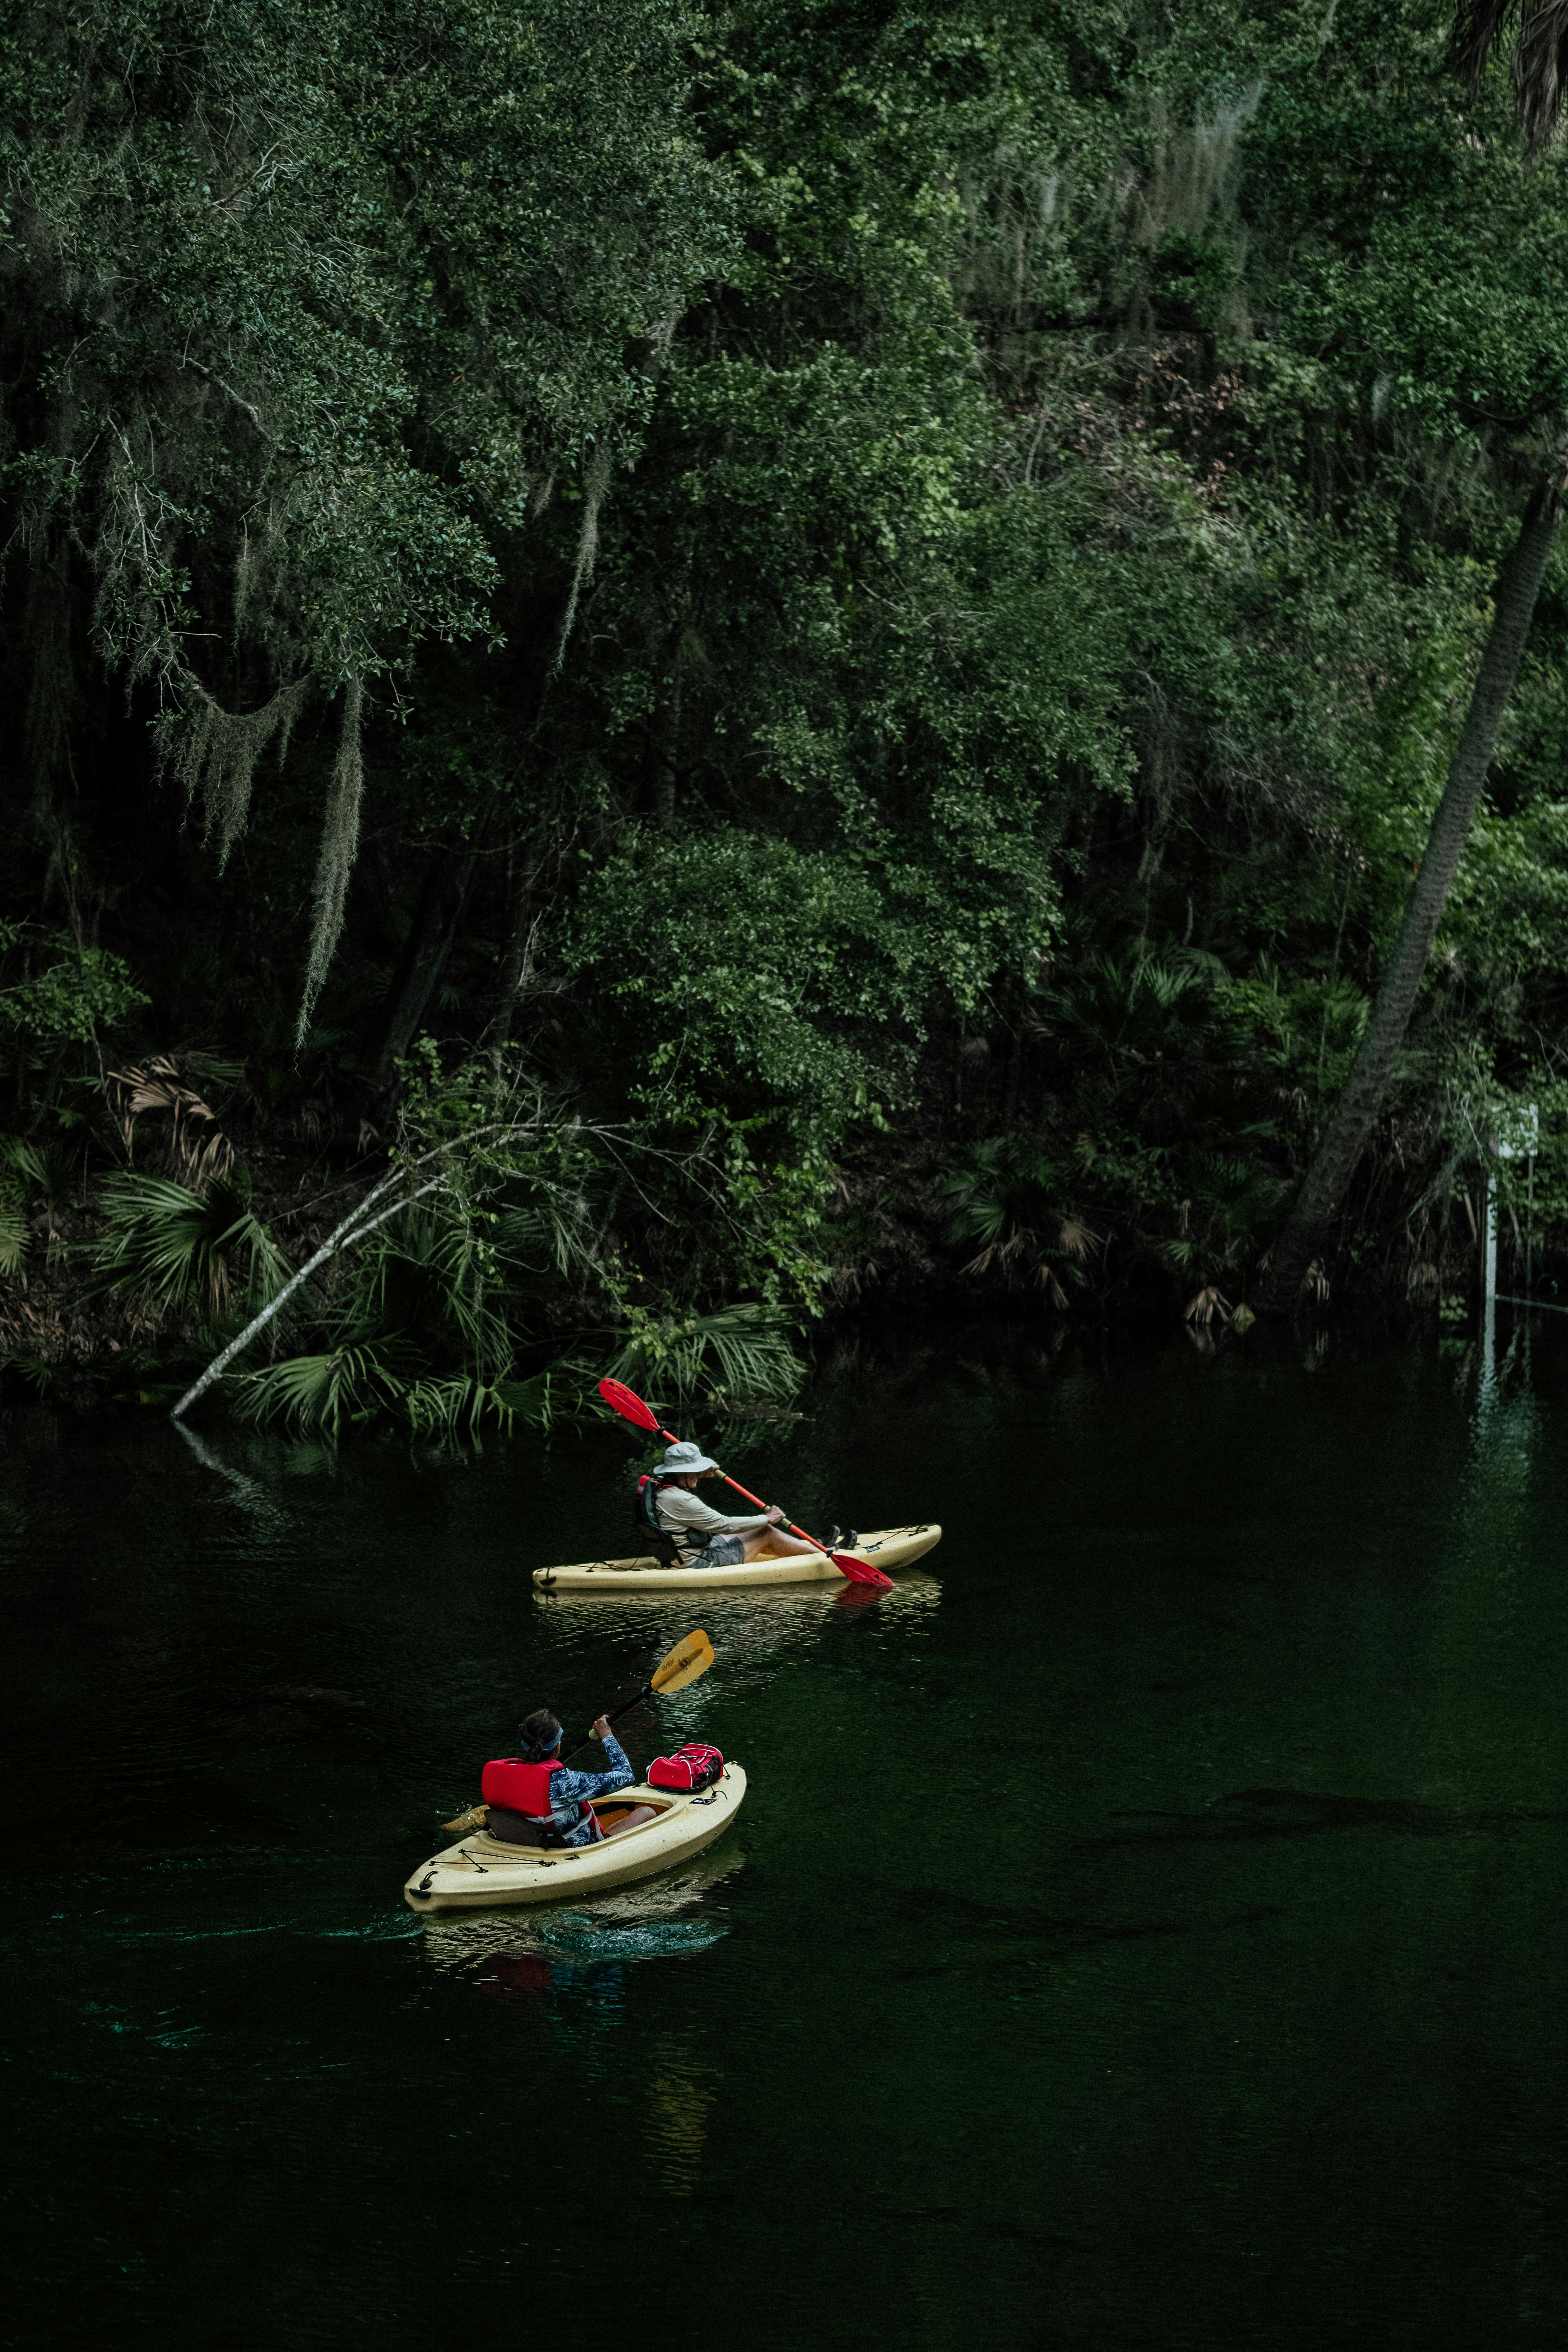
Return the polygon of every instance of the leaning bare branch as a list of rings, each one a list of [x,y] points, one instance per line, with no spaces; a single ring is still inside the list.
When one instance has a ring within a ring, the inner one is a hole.
[[[277,1295],[211,1363],[171,1411],[177,1422],[222,1374],[229,1363],[247,1348],[312,1273],[349,1243],[360,1239],[384,1220],[379,1217],[363,1224],[364,1211],[404,1179],[407,1171],[400,1167],[380,1183],[335,1230]],[[425,1194],[446,1186],[447,1179],[438,1177],[392,1204],[384,1214],[390,1215]]]

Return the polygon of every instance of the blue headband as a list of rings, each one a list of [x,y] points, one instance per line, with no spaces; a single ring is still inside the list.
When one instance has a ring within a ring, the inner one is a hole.
[[[559,1728],[553,1739],[547,1743],[543,1743],[543,1752],[547,1753],[551,1750],[559,1746],[563,1736],[563,1727]]]

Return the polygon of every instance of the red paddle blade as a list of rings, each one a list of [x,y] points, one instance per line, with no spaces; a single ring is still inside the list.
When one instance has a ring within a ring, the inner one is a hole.
[[[606,1377],[598,1383],[598,1391],[604,1401],[616,1412],[642,1429],[658,1432],[659,1425],[657,1418],[645,1402],[621,1382]]]
[[[834,1564],[847,1580],[854,1583],[881,1590],[893,1590],[892,1580],[884,1573],[851,1554],[841,1551],[834,1551],[828,1554]]]
[[[833,1607],[852,1612],[871,1608],[879,1604],[882,1595],[879,1591],[851,1583],[845,1580],[836,1595]]]

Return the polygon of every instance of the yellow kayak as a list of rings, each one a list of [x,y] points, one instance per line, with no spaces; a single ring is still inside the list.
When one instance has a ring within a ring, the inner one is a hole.
[[[514,1845],[492,1837],[487,1829],[473,1832],[416,1869],[403,1888],[408,1906],[418,1913],[580,1899],[647,1876],[693,1855],[721,1834],[740,1810],[748,1785],[743,1769],[730,1760],[718,1781],[705,1790],[681,1794],[637,1783],[597,1801],[597,1809],[610,1816],[619,1808],[647,1803],[658,1809],[656,1820],[583,1848],[545,1850]]]
[[[679,1591],[731,1587],[753,1589],[784,1585],[847,1581],[825,1554],[759,1560],[755,1564],[699,1569],[665,1564],[652,1557],[597,1560],[534,1570],[532,1582],[544,1591]],[[936,1547],[943,1531],[936,1522],[876,1530],[862,1536],[857,1546],[840,1548],[889,1574],[910,1564]]]

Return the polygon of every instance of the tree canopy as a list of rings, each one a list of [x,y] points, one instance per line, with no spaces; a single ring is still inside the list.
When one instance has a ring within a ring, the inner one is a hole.
[[[6,685],[0,999],[16,1150],[78,1154],[84,1234],[122,1143],[106,1072],[153,1064],[213,1110],[259,1190],[371,1164],[409,1116],[407,1067],[477,1108],[480,1079],[579,1129],[568,1187],[592,1245],[557,1268],[555,1303],[496,1307],[522,1360],[584,1316],[646,1335],[718,1310],[805,1314],[902,1279],[1193,1305],[1238,1298],[1334,1106],[1400,922],[1531,488],[1561,458],[1568,365],[1568,202],[1547,115],[1521,129],[1507,56],[1426,5],[1075,9],[952,0],[911,15],[863,0],[325,5],[38,1],[0,35]],[[1496,1145],[1528,1100],[1561,1133],[1568,827],[1561,757],[1568,619],[1559,553],[1391,1091],[1319,1280],[1433,1296],[1454,1278]],[[10,1213],[32,1234],[44,1197],[18,1161]]]

